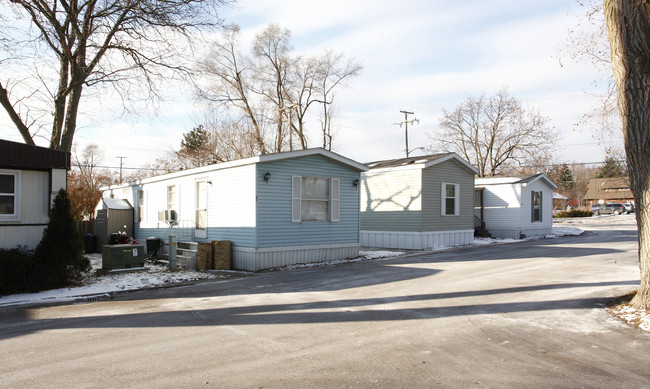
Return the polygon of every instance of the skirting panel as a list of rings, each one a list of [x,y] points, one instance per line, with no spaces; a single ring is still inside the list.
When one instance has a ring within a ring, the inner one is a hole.
[[[232,246],[232,264],[234,269],[250,271],[257,271],[277,267],[306,263],[322,262],[342,259],[355,258],[359,256],[359,244],[346,244],[340,245],[299,246],[289,247],[260,248],[258,249]]]
[[[474,230],[457,230],[455,231],[417,232],[367,231],[361,231],[361,245],[365,247],[372,247],[402,249],[427,250],[449,247],[472,244],[474,236]]]

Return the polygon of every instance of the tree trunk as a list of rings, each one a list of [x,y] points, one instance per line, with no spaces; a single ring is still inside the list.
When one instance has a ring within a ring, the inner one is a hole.
[[[634,196],[637,220],[641,285],[631,304],[638,309],[650,309],[650,96],[650,5],[647,0],[604,0],[604,9],[611,52],[611,60],[618,91],[618,102],[629,169],[630,186]]]

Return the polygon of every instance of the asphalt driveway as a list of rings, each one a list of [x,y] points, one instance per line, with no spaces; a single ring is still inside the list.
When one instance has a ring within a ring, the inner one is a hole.
[[[0,309],[0,387],[395,387],[650,387],[650,334],[624,324],[602,309],[609,298],[635,289],[639,281],[635,225],[596,227],[583,236],[539,240],[506,245],[480,247],[324,268],[268,273],[241,279],[127,294],[108,301],[36,308]]]

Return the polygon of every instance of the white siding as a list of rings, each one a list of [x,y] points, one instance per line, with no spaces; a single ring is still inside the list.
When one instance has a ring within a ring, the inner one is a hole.
[[[520,222],[519,224],[523,230],[528,230],[529,233],[524,232],[527,236],[532,235],[538,235],[546,233],[550,233],[549,228],[552,233],[552,190],[543,180],[539,180],[521,187],[522,210]],[[542,205],[541,209],[542,215],[541,222],[531,222],[531,192],[542,192]]]
[[[487,228],[489,232],[493,229],[512,228],[518,228],[521,219],[522,205],[520,201],[521,186],[518,184],[503,184],[499,185],[488,185],[483,192],[484,200],[484,220]]]
[[[518,239],[522,234],[528,236],[548,234],[552,233],[552,189],[541,179],[528,184],[516,183],[506,183],[495,185],[486,185],[483,192],[484,200],[484,220],[486,228],[491,235],[498,238],[509,238]],[[531,222],[531,195],[532,191],[542,191],[542,222]]]
[[[135,194],[141,186],[144,194],[144,217],[139,228],[164,228],[167,224],[158,220],[158,212],[167,209],[167,187],[174,185],[176,194],[176,210],[178,214],[178,220],[189,226],[195,226],[196,209],[197,181],[207,181],[207,218],[208,228],[215,227],[255,227],[255,165],[247,165],[233,168],[184,176],[143,184],[136,187],[118,188],[113,191],[115,198],[127,199],[133,205],[137,206]]]
[[[49,210],[48,198],[49,188],[49,173],[38,171],[22,171],[21,217],[20,224],[28,224],[47,223]]]
[[[256,227],[256,189],[255,185],[256,179],[256,169],[255,165],[247,165],[236,168],[221,170],[210,174],[210,178],[214,184],[208,186],[208,227]]]
[[[422,194],[421,179],[422,169],[418,168],[416,169],[396,169],[392,171],[374,172],[373,171],[362,173],[361,177],[361,211],[387,212],[398,211],[421,211]]]

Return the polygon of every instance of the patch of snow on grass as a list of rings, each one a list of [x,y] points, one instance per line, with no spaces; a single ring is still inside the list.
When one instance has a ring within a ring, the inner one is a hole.
[[[386,251],[381,250],[377,251],[360,251],[358,254],[366,259],[376,259],[392,257],[398,256],[405,255],[405,252],[393,251]]]
[[[506,239],[488,238],[484,237],[477,238],[479,237],[473,239],[473,245],[486,245],[500,243],[512,243],[522,241],[522,240],[508,238]]]
[[[556,236],[576,236],[580,235],[585,231],[581,229],[573,227],[553,227],[553,235]]]
[[[393,251],[378,251],[359,251],[360,256],[356,258],[335,260],[329,261],[297,264],[284,266],[277,268],[268,269],[268,271],[287,270],[291,270],[300,269],[321,267],[366,261],[368,260],[392,257],[400,256],[405,254],[405,252]]]
[[[43,291],[38,293],[29,293],[4,296],[0,298],[0,306],[8,306],[40,302],[40,303],[73,301],[78,299],[83,295],[85,299],[89,296],[104,295],[113,292],[136,290],[197,280],[222,278],[217,274],[187,270],[170,271],[166,266],[146,264],[144,270],[110,272],[104,275],[97,274],[97,270],[101,269],[102,265],[101,253],[86,255],[91,261],[92,270],[83,278],[81,286]]]

